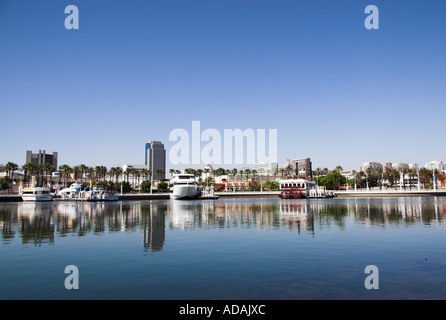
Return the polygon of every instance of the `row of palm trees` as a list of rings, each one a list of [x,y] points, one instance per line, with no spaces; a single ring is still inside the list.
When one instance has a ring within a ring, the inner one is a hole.
[[[58,167],[60,174],[57,180],[58,184],[62,183],[66,186],[73,181],[77,181],[84,182],[92,180],[96,182],[114,181],[116,184],[120,181],[125,181],[135,186],[139,186],[140,182],[153,179],[151,170],[145,169],[127,168],[124,172],[121,167],[112,167],[108,169],[104,166],[100,166],[90,167],[84,164],[73,166],[67,164],[63,164]],[[365,171],[353,171],[353,181],[349,181],[350,186],[354,183],[361,187],[367,187],[369,188],[378,187],[382,188],[385,184],[396,187],[401,180],[405,189],[407,180],[403,177],[409,177],[409,188],[411,188],[415,179],[419,177],[420,183],[426,188],[433,183],[434,176],[440,182],[444,183],[445,177],[437,170],[429,170],[425,168],[418,170],[408,168],[384,170],[381,166],[375,169],[370,168]],[[251,176],[255,182],[257,175],[266,173],[268,176],[273,175],[275,180],[277,175],[284,176],[291,176],[297,174],[291,166],[287,166],[283,168],[276,167],[272,172],[247,168],[241,169],[234,168],[230,169],[219,168],[212,170],[208,168],[200,169],[195,169],[191,168],[185,169],[186,173],[193,174],[200,179],[204,173],[211,173],[215,176],[230,175],[233,187],[239,175],[240,179],[240,187],[243,181],[243,176],[247,181]],[[20,167],[15,163],[11,162],[7,162],[5,169],[8,177],[11,182],[15,172],[20,170],[24,172],[24,183],[29,183],[32,177],[35,177],[38,185],[55,183],[52,174],[57,171],[56,167],[50,164],[36,165],[32,163],[27,163]],[[334,173],[335,178],[340,175],[343,168],[339,165],[332,170],[325,168],[317,168],[314,170],[307,169],[306,174],[317,179]],[[159,177],[164,175],[164,169],[156,169],[155,172]],[[180,173],[180,170],[170,169],[169,172],[171,175]],[[213,180],[209,180],[205,183],[211,183]]]
[[[109,169],[104,166],[100,166],[90,167],[84,164],[73,166],[66,164],[61,165],[57,168],[50,164],[36,165],[32,163],[27,163],[20,167],[15,163],[11,162],[7,162],[5,169],[9,180],[12,181],[14,176],[14,172],[21,170],[24,174],[23,179],[25,184],[29,184],[34,176],[38,185],[58,183],[66,186],[72,182],[77,181],[83,183],[87,181],[93,180],[96,182],[104,182],[108,180],[118,183],[121,177],[125,178],[125,181],[130,183],[132,181],[134,186],[139,185],[141,177],[144,180],[153,179],[151,170],[143,169],[127,168],[124,172],[121,167],[113,167]],[[164,175],[164,169],[156,169],[155,172],[158,176]],[[58,168],[60,174],[56,180],[53,177],[53,173],[57,171]]]
[[[355,172],[355,178],[359,183],[360,185],[371,188],[372,187],[378,187],[382,188],[384,184],[388,184],[396,189],[399,184],[404,190],[408,186],[410,190],[415,184],[418,185],[418,179],[423,188],[427,188],[433,185],[435,177],[437,182],[445,183],[445,176],[441,172],[436,169],[434,170],[430,170],[424,167],[418,170],[406,167],[399,170],[395,168],[385,170],[381,167],[374,169],[369,168],[365,171]]]

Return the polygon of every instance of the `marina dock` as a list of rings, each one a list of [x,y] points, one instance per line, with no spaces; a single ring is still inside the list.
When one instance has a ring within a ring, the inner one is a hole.
[[[361,197],[365,198],[370,197],[413,197],[446,196],[446,190],[442,189],[438,190],[407,190],[403,191],[397,190],[388,190],[350,191],[336,191],[337,198],[346,198]],[[249,192],[215,192],[215,195],[220,198],[278,198],[280,194],[280,191],[251,191]],[[141,201],[146,200],[169,200],[170,198],[169,193],[156,193],[152,194],[148,193],[131,193],[119,195],[118,200],[124,201],[129,200],[137,200]],[[15,202],[22,201],[20,195],[16,194],[10,195],[0,195],[0,202]],[[87,199],[70,199],[54,198],[53,201],[87,201]]]

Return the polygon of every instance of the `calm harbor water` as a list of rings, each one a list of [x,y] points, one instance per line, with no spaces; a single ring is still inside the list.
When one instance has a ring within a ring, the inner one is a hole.
[[[282,200],[274,198],[238,199],[222,199],[215,201],[125,201],[102,203],[53,202],[49,203],[0,203],[0,299],[281,299],[446,299],[446,199],[441,197],[408,198],[363,198],[319,200]],[[79,289],[66,289],[64,282],[69,275],[63,272],[68,265],[75,265],[79,271]],[[363,271],[369,265],[377,266],[379,273],[379,289],[366,289],[364,283],[368,274]]]

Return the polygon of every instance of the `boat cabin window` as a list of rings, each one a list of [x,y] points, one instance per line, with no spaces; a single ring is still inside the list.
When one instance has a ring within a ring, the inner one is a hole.
[[[191,176],[179,176],[179,179],[191,179]]]

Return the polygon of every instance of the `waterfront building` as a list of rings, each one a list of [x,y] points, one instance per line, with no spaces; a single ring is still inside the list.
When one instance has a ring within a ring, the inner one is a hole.
[[[418,164],[414,163],[404,163],[400,162],[396,163],[384,162],[365,162],[360,164],[360,171],[365,171],[370,168],[370,169],[375,170],[381,168],[384,172],[393,169],[397,169],[395,170],[401,171],[404,169],[411,169],[418,170]]]
[[[56,169],[57,167],[58,157],[58,153],[56,152],[51,153],[53,154],[47,154],[45,150],[41,151],[40,149],[38,153],[32,153],[32,151],[27,150],[26,153],[26,162],[24,163],[31,163],[37,166],[39,166],[47,163],[53,165]]]
[[[432,161],[425,163],[424,167],[429,170],[437,170],[441,172],[445,171],[446,169],[444,163],[441,161]]]
[[[307,169],[309,169],[311,173],[312,167],[312,163],[310,158],[300,158],[298,159],[293,159],[292,162],[293,171],[298,175],[306,175]]]
[[[145,144],[145,164],[152,173],[153,179],[158,180],[164,180],[166,171],[166,151],[164,147],[164,144],[159,141],[152,141]],[[162,174],[157,173],[157,169],[162,169],[164,170]]]
[[[409,164],[407,163],[397,162],[399,163],[392,163],[392,169],[397,169],[395,170],[401,171],[405,169],[409,169]]]
[[[379,162],[365,162],[360,164],[360,171],[362,171],[366,172],[368,169],[375,170],[383,167],[383,164]],[[389,162],[387,165],[391,165]]]
[[[254,165],[254,170],[256,170],[259,175],[268,175],[274,174],[278,167],[278,163],[277,162],[273,162],[266,161],[262,162],[261,162]]]

